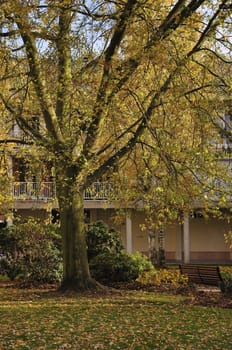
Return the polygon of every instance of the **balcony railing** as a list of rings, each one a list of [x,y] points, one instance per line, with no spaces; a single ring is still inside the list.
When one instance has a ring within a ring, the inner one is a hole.
[[[85,200],[108,200],[112,193],[112,186],[110,183],[106,182],[94,182],[90,187],[85,190],[84,197]]]
[[[55,186],[53,182],[15,182],[13,185],[13,195],[15,199],[20,200],[45,200],[52,199],[56,197],[56,191]],[[112,192],[112,187],[110,183],[106,182],[95,182],[85,191],[84,196],[84,200],[107,200],[110,196]]]
[[[43,200],[52,199],[56,197],[55,188],[55,186],[53,182],[15,182],[13,185],[13,195],[15,199],[24,200]]]

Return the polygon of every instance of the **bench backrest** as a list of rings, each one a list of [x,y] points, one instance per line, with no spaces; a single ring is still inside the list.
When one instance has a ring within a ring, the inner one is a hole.
[[[187,265],[180,265],[180,269],[182,273],[187,275],[192,282],[198,284],[202,284],[218,286],[222,280],[221,274],[218,266],[195,265],[189,264],[185,264]]]

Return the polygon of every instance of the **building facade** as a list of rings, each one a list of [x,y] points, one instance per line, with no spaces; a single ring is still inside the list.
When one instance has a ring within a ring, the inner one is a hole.
[[[232,230],[232,226],[230,221],[225,219],[220,219],[212,217],[206,218],[197,211],[192,210],[194,214],[184,213],[184,218],[181,224],[174,222],[165,227],[162,237],[166,261],[169,263],[199,263],[232,264],[232,251],[225,240],[225,234]],[[14,215],[18,215],[25,218],[29,216],[35,216],[45,220],[49,215],[56,215],[59,210],[56,199],[56,190],[52,174],[52,166],[47,162],[46,167],[46,171],[34,172],[29,169],[26,159],[18,154],[20,146],[16,144],[9,155],[10,163],[10,170],[12,177],[13,210],[14,214],[10,216],[4,217],[0,212],[0,225],[7,221],[10,226]],[[103,221],[120,232],[124,248],[128,253],[141,252],[149,256],[151,244],[150,233],[144,228],[145,218],[143,208],[137,209],[133,207],[124,208],[120,221],[115,221],[115,217],[118,209],[118,203],[109,200],[109,194],[112,189],[109,183],[105,182],[99,182],[94,184],[84,193],[84,205],[86,213],[87,223],[95,222],[99,220]],[[16,139],[22,139],[23,135],[18,127],[14,126],[10,136]],[[226,162],[231,163],[231,157],[223,159]],[[159,237],[155,233],[154,238],[157,244]]]
[[[183,223],[171,223],[164,229],[163,236],[163,242],[165,253],[166,263],[172,263],[188,262],[195,263],[232,264],[232,251],[225,240],[225,236],[232,228],[231,224],[229,220],[210,217],[206,218],[197,211],[195,214],[191,214],[185,213]],[[85,192],[84,199],[84,205],[86,213],[87,223],[95,222],[101,220],[120,232],[124,248],[128,253],[141,252],[149,256],[150,245],[149,234],[147,230],[142,229],[145,221],[145,215],[142,209],[130,208],[124,208],[123,214],[119,222],[114,220],[118,208],[116,204],[107,199],[107,194],[109,190],[109,183],[98,182],[93,184],[91,188]],[[55,188],[53,182],[15,182],[13,187],[14,195],[14,208],[17,214],[23,217],[34,216],[45,219],[52,213],[57,213],[59,209],[55,197]],[[154,238],[158,240],[158,234]]]

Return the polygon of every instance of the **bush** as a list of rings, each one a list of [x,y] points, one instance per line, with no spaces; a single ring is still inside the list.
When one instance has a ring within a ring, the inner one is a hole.
[[[0,249],[1,253],[4,252],[4,253],[0,255],[5,256],[6,254],[6,252],[13,252],[15,249],[15,244],[16,240],[15,233],[13,229],[13,226],[9,226],[11,227],[8,227],[0,229]]]
[[[28,254],[24,256],[21,262],[22,273],[21,274],[24,280],[31,283],[49,283],[60,282],[62,275],[62,270],[61,253],[53,244],[49,244],[49,246],[44,245],[42,246],[43,252],[38,252],[38,253],[34,251],[32,254]]]
[[[54,225],[50,225],[40,221],[39,219],[29,218],[25,223],[19,223],[9,227],[6,236],[9,239],[2,239],[1,243],[5,242],[5,244],[2,248],[6,254],[6,258],[2,259],[1,266],[1,270],[11,279],[15,279],[19,274],[21,279],[31,283],[50,283],[60,281],[62,274],[62,262],[60,246],[60,237]]]
[[[154,266],[150,260],[149,261],[148,257],[143,254],[139,252],[133,253],[135,254],[130,255],[131,258],[135,263],[137,267],[138,275],[144,272],[145,271],[154,271]]]
[[[97,280],[104,283],[111,282],[128,282],[136,280],[138,277],[140,272],[144,271],[146,269],[152,269],[153,265],[149,261],[147,257],[139,253],[137,253],[130,255],[124,252],[117,253],[113,252],[107,252],[100,254],[90,261],[90,269],[93,277]]]
[[[91,260],[90,265],[90,269],[93,277],[97,280],[101,282],[122,282],[134,280],[138,277],[138,270],[136,264],[128,254],[124,253],[118,253],[108,252],[100,254]]]
[[[97,222],[89,226],[87,233],[88,256],[90,264],[91,275],[97,280],[104,283],[111,282],[128,282],[136,279],[140,273],[146,269],[153,269],[153,264],[149,261],[147,257],[139,253],[137,253],[130,255],[122,251],[123,248],[120,237],[118,232],[108,227],[103,221],[97,221]]]
[[[8,255],[8,257],[5,257],[0,260],[0,274],[6,276],[11,280],[13,281],[22,271],[22,266],[18,259],[14,259],[14,258]]]
[[[105,253],[119,253],[121,252],[123,248],[120,237],[118,232],[113,229],[109,229],[108,225],[106,224],[102,221],[97,221],[97,222],[90,225],[89,225],[86,236],[87,236],[87,240],[88,256],[89,261],[100,254]]]

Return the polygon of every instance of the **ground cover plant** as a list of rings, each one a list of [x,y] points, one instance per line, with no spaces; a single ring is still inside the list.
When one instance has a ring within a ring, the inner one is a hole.
[[[68,349],[79,350],[115,349],[148,350],[160,349],[164,350],[193,349],[227,350],[232,349],[231,341],[232,335],[232,310],[215,307],[204,307],[191,304],[191,299],[181,296],[141,291],[111,291],[95,294],[82,293],[77,295],[58,294],[55,290],[39,289],[26,290],[6,287],[0,289],[0,350],[17,350]]]

